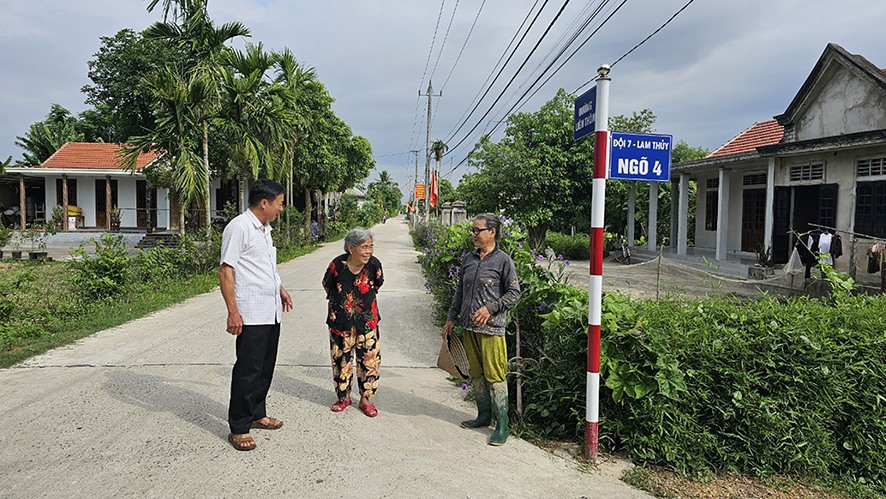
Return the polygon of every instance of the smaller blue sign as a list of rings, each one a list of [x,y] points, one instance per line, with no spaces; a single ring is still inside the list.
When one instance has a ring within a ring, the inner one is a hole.
[[[670,169],[672,146],[672,135],[612,132],[610,139],[610,151],[609,174],[608,178],[613,179],[661,182],[670,181]]]
[[[578,141],[588,135],[592,134],[595,130],[596,102],[596,85],[576,99],[574,109],[574,141]]]

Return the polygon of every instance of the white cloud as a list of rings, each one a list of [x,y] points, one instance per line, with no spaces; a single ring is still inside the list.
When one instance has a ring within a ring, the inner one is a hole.
[[[745,0],[741,2],[697,1],[655,37],[613,68],[611,113],[626,114],[648,107],[658,116],[657,129],[693,144],[713,149],[753,123],[784,111],[829,41],[886,68],[881,23],[886,16],[886,3],[850,0],[837,4],[823,0]],[[427,89],[427,74],[421,83],[441,2],[405,0],[346,0],[299,2],[273,0],[211,0],[210,13],[217,23],[240,21],[252,30],[251,40],[276,51],[288,45],[300,61],[315,68],[336,99],[335,110],[357,133],[368,137],[377,155],[399,153],[424,144],[426,99],[417,100],[417,91]],[[86,63],[100,46],[99,39],[126,27],[141,29],[160,18],[160,12],[146,13],[147,0],[0,0],[5,23],[0,39],[0,157],[21,155],[12,142],[33,122],[43,118],[53,101],[79,112],[85,107],[79,89],[88,82]],[[443,138],[457,123],[534,2],[530,0],[487,0],[471,39],[437,106],[432,139]],[[597,65],[612,62],[680,9],[685,0],[629,2],[521,111],[534,111],[561,86],[571,91],[594,75]],[[461,1],[433,79],[436,91],[442,86],[481,3]],[[519,87],[588,4],[570,6],[498,106],[484,121],[501,119],[504,104],[512,102]],[[484,112],[552,18],[560,2],[552,2],[479,111]],[[403,187],[414,167],[412,154],[378,158],[378,169],[388,169]],[[455,3],[447,0],[430,63],[434,64]]]

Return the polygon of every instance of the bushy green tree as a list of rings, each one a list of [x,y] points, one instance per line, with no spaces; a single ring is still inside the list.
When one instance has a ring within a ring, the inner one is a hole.
[[[100,139],[106,142],[123,143],[133,136],[140,135],[153,128],[154,120],[151,95],[145,77],[155,73],[162,67],[179,62],[182,53],[166,40],[145,37],[129,28],[118,31],[115,35],[101,37],[101,46],[88,63],[88,75],[93,84],[83,86],[81,90],[86,96],[86,103],[95,107],[80,114],[87,131],[87,141]]]
[[[73,142],[85,140],[83,134],[78,127],[78,119],[65,108],[58,104],[52,104],[49,112],[44,120],[31,125],[26,133],[22,136],[17,136],[15,144],[24,150],[23,158],[16,163],[20,166],[35,166],[41,164],[67,142]]]

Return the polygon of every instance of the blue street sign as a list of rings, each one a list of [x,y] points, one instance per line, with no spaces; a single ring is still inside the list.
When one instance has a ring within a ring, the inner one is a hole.
[[[611,148],[608,178],[613,179],[661,182],[670,181],[670,172],[672,135],[612,132],[610,142]]]
[[[596,100],[596,85],[576,99],[574,109],[574,141],[578,141],[588,135],[592,134],[595,130]]]

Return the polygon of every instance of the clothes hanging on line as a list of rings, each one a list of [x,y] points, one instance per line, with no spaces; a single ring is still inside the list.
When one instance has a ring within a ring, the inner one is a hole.
[[[805,278],[811,277],[811,268],[818,265],[820,262],[819,258],[823,255],[823,261],[833,266],[835,259],[843,255],[842,246],[842,237],[838,234],[816,229],[800,236],[795,246],[798,251],[798,255],[806,268],[805,273]]]
[[[868,258],[867,273],[876,273],[881,270],[880,265],[884,258],[886,258],[886,243],[880,242],[876,242],[868,249]]]

